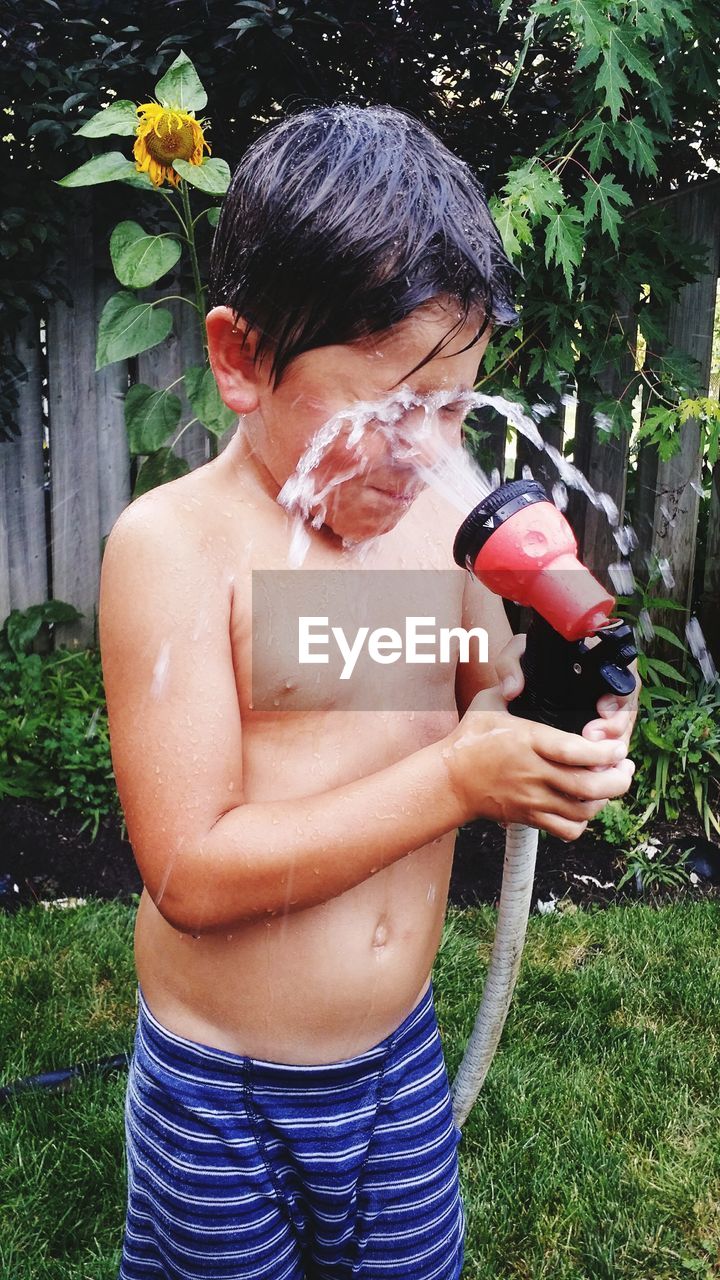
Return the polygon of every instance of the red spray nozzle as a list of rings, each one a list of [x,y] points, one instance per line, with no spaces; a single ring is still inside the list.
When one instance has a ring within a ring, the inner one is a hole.
[[[577,640],[594,633],[607,625],[616,601],[577,558],[577,545],[572,529],[563,515],[548,499],[544,489],[535,481],[522,480],[505,484],[492,493],[470,513],[459,530],[454,544],[454,558],[460,566],[469,568],[480,581],[496,594],[533,608],[561,635],[570,640]]]

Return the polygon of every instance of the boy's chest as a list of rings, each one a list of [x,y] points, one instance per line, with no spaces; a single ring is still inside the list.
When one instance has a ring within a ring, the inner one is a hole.
[[[240,555],[234,567],[230,640],[240,707],[244,717],[256,718],[282,711],[300,714],[337,710],[430,712],[454,706],[454,680],[459,641],[452,631],[461,625],[464,575],[452,566],[449,550],[441,537],[431,537],[421,523],[406,521],[407,527],[358,554],[336,554],[321,545],[312,545],[300,567],[288,567],[288,539],[269,532],[260,545],[256,538],[251,555]]]

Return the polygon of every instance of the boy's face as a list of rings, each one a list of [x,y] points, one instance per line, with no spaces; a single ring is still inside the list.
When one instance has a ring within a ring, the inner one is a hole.
[[[310,508],[311,517],[320,511],[325,527],[347,542],[359,542],[390,531],[400,520],[424,486],[411,460],[413,433],[431,433],[459,445],[467,406],[462,397],[471,391],[490,333],[465,351],[481,325],[475,314],[438,354],[414,373],[410,373],[458,322],[458,305],[450,301],[424,307],[390,330],[350,344],[317,348],[294,358],[275,389],[265,376],[258,379],[258,412],[247,420],[245,434],[267,486],[278,491],[292,475],[318,432],[328,420],[363,401],[379,405],[377,421],[370,421],[349,448],[352,420],[344,422],[312,473],[312,493],[325,496]],[[427,399],[439,392],[442,404],[429,419],[421,407],[402,409],[406,395]]]

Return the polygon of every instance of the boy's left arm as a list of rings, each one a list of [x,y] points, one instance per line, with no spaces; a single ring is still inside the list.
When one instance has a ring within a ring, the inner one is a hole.
[[[517,697],[524,687],[524,678],[520,664],[525,645],[525,634],[513,635],[501,599],[467,573],[463,596],[463,628],[482,627],[488,634],[488,663],[482,664],[475,659],[465,663],[458,663],[456,675],[456,701],[461,717],[479,691],[495,687],[505,703]],[[640,680],[635,662],[630,666],[636,681],[636,688],[632,694],[624,698],[609,694],[599,699],[597,706],[598,718],[590,721],[583,729],[583,736],[592,740],[611,738],[621,739],[629,744],[637,714]]]

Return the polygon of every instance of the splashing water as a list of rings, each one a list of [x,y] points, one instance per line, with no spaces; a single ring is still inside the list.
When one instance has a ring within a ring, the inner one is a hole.
[[[295,518],[289,558],[292,568],[302,565],[310,545],[307,524],[317,529],[325,523],[329,494],[346,481],[363,476],[366,466],[356,449],[364,437],[377,433],[386,441],[394,461],[412,466],[418,477],[442,496],[464,516],[498,486],[500,478],[496,470],[489,479],[460,442],[450,442],[439,424],[439,414],[450,404],[464,410],[464,417],[476,408],[492,408],[539,450],[549,456],[560,476],[553,490],[553,499],[562,511],[567,505],[567,488],[581,491],[616,526],[620,520],[617,506],[609,495],[595,490],[579,469],[567,460],[558,449],[544,442],[534,419],[551,413],[550,406],[535,406],[533,418],[516,403],[500,396],[450,390],[419,396],[404,386],[393,395],[374,402],[366,401],[340,410],[321,426],[277,497],[280,504]],[[329,449],[344,435],[349,464],[321,482],[318,474]]]
[[[697,618],[692,617],[686,625],[685,632],[687,641],[690,649],[699,666],[706,683],[710,684],[718,679],[718,673],[711,655],[708,650],[704,635]]]

